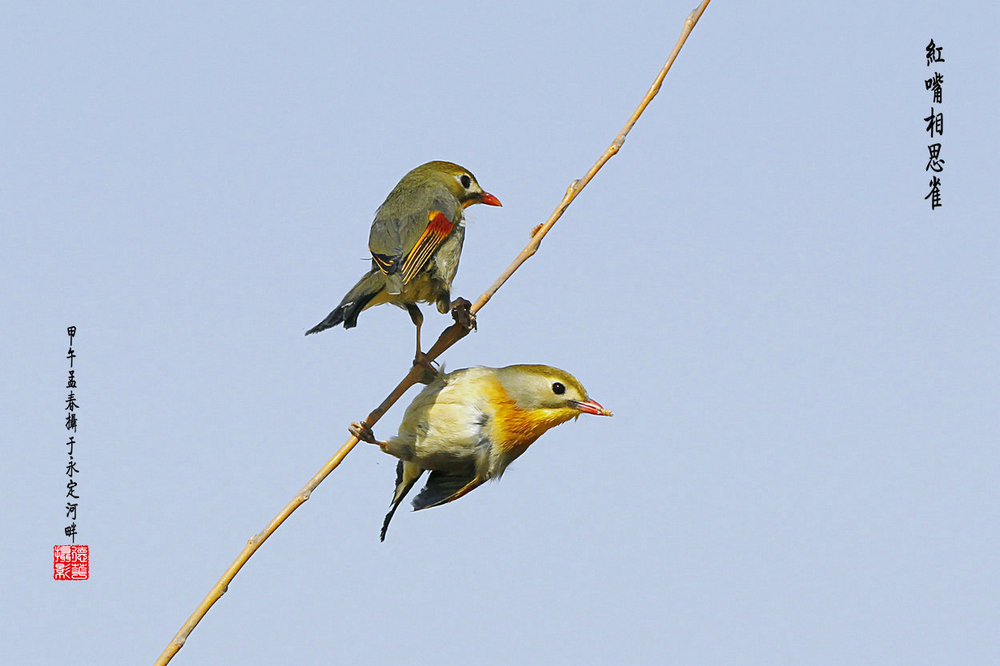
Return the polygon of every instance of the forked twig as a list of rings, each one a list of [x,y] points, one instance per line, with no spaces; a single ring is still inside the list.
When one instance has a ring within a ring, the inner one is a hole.
[[[689,35],[711,1],[704,0],[686,19],[681,34],[670,55],[637,108],[615,139],[584,176],[570,184],[562,200],[547,221],[534,229],[529,243],[500,276],[477,300],[469,310],[474,314],[482,309],[505,282],[525,261],[537,252],[541,241],[577,196],[611,157],[618,152],[635,123],[658,92],[665,77]],[[263,530],[249,539],[243,550],[210,591],[170,642],[155,663],[159,666],[168,663],[184,644],[191,632],[217,600],[226,592],[231,581],[264,541],[302,504],[308,499],[313,491],[343,460],[360,441],[352,435],[329,461],[325,464]],[[406,391],[422,379],[427,368],[415,364],[390,394],[364,421],[362,425],[373,426]],[[469,329],[457,322],[444,330],[426,355],[428,361],[432,361],[469,333]]]

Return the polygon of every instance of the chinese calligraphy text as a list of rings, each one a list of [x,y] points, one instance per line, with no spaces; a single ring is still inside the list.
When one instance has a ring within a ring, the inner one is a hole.
[[[945,161],[941,156],[942,146],[940,139],[944,132],[944,114],[941,108],[943,104],[943,86],[944,78],[942,72],[934,71],[932,75],[924,81],[925,89],[931,93],[931,107],[930,114],[923,118],[925,125],[925,131],[929,134],[929,138],[938,138],[937,142],[928,145],[928,161],[925,167],[925,172],[933,172],[928,185],[930,189],[924,199],[929,200],[932,211],[942,206],[941,187],[941,179],[937,174],[943,172]],[[925,48],[926,67],[944,62],[943,47],[937,46],[932,38]]]
[[[89,576],[89,547],[85,545],[76,545],[78,503],[79,497],[77,489],[79,472],[74,454],[77,433],[79,404],[76,396],[77,382],[74,365],[76,354],[73,344],[77,329],[74,325],[66,328],[69,339],[69,346],[66,357],[69,362],[68,376],[66,385],[67,391],[64,410],[64,426],[68,434],[65,444],[68,458],[64,473],[68,478],[65,497],[65,517],[71,521],[63,530],[64,536],[70,539],[71,544],[57,545],[53,546],[53,576],[55,580],[87,580]]]

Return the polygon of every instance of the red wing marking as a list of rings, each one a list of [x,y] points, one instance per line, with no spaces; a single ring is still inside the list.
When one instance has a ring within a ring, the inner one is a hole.
[[[407,284],[417,275],[427,262],[448,236],[454,226],[441,211],[431,211],[428,217],[429,221],[427,227],[403,262],[401,269],[403,283]]]

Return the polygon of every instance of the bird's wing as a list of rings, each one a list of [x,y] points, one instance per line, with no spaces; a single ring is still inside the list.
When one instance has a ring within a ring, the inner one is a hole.
[[[437,470],[431,472],[425,486],[412,503],[414,511],[437,506],[456,500],[482,484],[486,479],[476,476],[474,467],[470,465],[456,470],[445,471]]]
[[[457,222],[461,219],[461,210],[454,198],[447,194],[435,193],[422,205],[411,200],[407,201],[408,213],[402,210],[403,204],[395,199],[386,201],[376,214],[369,237],[369,246],[375,265],[386,275],[400,274],[404,284],[412,280],[427,263],[433,254],[449,235]]]
[[[433,254],[449,235],[454,225],[443,212],[435,210],[429,213],[426,228],[404,260],[400,268],[404,284],[409,283],[421,270]]]

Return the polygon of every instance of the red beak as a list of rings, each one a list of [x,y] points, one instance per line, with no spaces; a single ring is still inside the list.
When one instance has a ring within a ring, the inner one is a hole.
[[[586,401],[569,401],[569,406],[582,412],[595,415],[606,416],[614,416],[611,410],[606,409],[594,400],[590,400]]]
[[[487,192],[483,192],[481,196],[481,203],[492,206],[502,206],[502,205],[499,199],[493,195]]]

